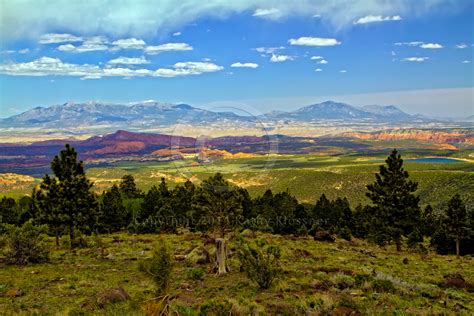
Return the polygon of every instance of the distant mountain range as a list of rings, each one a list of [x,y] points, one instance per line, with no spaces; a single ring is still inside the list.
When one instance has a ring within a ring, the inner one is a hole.
[[[152,101],[130,104],[110,104],[94,102],[78,103],[68,103],[46,107],[38,107],[14,116],[0,120],[0,127],[6,128],[27,127],[63,128],[67,129],[94,126],[109,126],[112,130],[157,126],[170,126],[176,124],[218,124],[222,123],[231,124],[251,124],[255,122],[256,118],[248,116],[238,115],[231,112],[214,112],[184,104],[177,104],[161,103]],[[384,123],[423,122],[434,121],[433,119],[405,113],[395,106],[368,105],[363,107],[356,107],[348,104],[330,101],[307,106],[287,112],[275,111],[256,117],[260,121],[271,123],[282,121],[308,122],[326,120],[334,120],[346,122],[371,122]]]

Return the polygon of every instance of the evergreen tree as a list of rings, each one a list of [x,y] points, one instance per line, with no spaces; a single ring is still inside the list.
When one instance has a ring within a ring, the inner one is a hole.
[[[47,223],[50,222],[57,228],[62,225],[68,229],[72,248],[76,246],[75,229],[85,232],[91,232],[96,222],[96,210],[97,204],[95,196],[91,190],[92,184],[86,177],[82,161],[77,161],[77,152],[67,143],[59,155],[55,156],[51,164],[51,168],[55,176],[54,178],[47,175],[44,177],[39,190],[35,195],[38,205],[41,219]]]
[[[368,191],[367,196],[372,202],[372,210],[373,214],[372,231],[376,242],[383,243],[391,241],[395,241],[397,247],[397,251],[401,251],[401,240],[402,236],[410,234],[414,228],[420,223],[419,197],[413,194],[417,189],[417,183],[408,180],[409,174],[403,167],[403,160],[395,148],[390,155],[385,161],[387,166],[382,165],[374,183],[367,186]]]
[[[0,204],[0,223],[15,224],[19,223],[18,222],[18,218],[17,207],[15,199],[6,197],[5,196],[1,199]]]
[[[459,259],[460,253],[460,244],[462,240],[469,237],[473,232],[473,227],[474,223],[470,223],[471,218],[468,214],[466,207],[461,199],[460,194],[455,194],[448,203],[448,204],[443,221],[447,234],[455,240],[456,250],[456,255]]]
[[[194,228],[194,223],[187,221],[192,216],[194,196],[196,189],[194,185],[191,181],[187,180],[184,185],[180,185],[176,186],[172,193],[171,202],[171,206],[172,210],[177,222],[176,224],[180,226],[186,226]]]
[[[118,186],[114,184],[109,191],[104,192],[100,205],[99,222],[100,229],[109,233],[111,232],[118,231],[127,225],[129,219],[129,215],[126,210],[123,204],[122,197]]]
[[[134,199],[139,198],[142,196],[142,192],[136,187],[136,184],[133,176],[131,175],[124,175],[119,185],[120,191],[124,196],[125,198],[130,199]]]
[[[224,238],[226,230],[232,226],[242,213],[242,197],[238,190],[227,181],[223,177],[220,173],[216,173],[215,175],[203,181],[202,186],[197,190],[195,214],[200,220],[201,224],[201,228],[209,228],[213,227],[218,229],[221,238]]]

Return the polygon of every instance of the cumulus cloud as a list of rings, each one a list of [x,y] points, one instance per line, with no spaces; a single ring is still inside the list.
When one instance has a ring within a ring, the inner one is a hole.
[[[317,68],[316,70],[315,68],[315,72],[320,72],[324,71],[320,68]]]
[[[183,33],[179,32],[176,32],[171,35],[175,36],[179,36]]]
[[[439,49],[444,47],[443,45],[436,43],[426,43],[422,41],[413,41],[409,42],[400,42],[394,43],[394,45],[399,46],[404,46],[419,47],[425,49]]]
[[[339,45],[342,43],[341,42],[333,38],[329,38],[309,37],[301,37],[297,39],[292,39],[288,40],[289,45],[310,46],[332,46]]]
[[[116,49],[142,49],[144,48],[146,44],[144,40],[140,39],[132,38],[128,38],[126,39],[120,39],[113,42],[112,43]]]
[[[239,62],[231,64],[231,67],[236,68],[258,68],[259,66],[258,64],[254,63],[244,63]]]
[[[79,53],[97,51],[104,51],[109,49],[108,41],[105,37],[101,36],[90,37],[85,39],[81,45],[77,46],[70,44],[71,43],[58,46],[57,49],[64,52],[68,52]]]
[[[108,61],[108,64],[114,64],[133,65],[147,64],[151,63],[149,61],[145,59],[146,58],[142,56],[138,58],[121,57]]]
[[[272,54],[271,58],[270,59],[271,62],[281,62],[290,61],[294,59],[292,56],[286,55],[282,55]]]
[[[26,54],[30,52],[30,49],[26,48],[24,49],[22,49],[18,50],[18,53],[22,54]]]
[[[402,20],[401,16],[397,15],[392,16],[372,15],[368,15],[361,18],[354,22],[354,24],[365,24],[377,22],[392,21],[398,21]]]
[[[282,12],[278,9],[276,8],[264,9],[260,9],[260,8],[255,10],[252,16],[257,17],[274,20],[278,19],[282,16]]]
[[[412,62],[423,62],[429,59],[429,57],[407,57],[409,58],[404,58],[403,61]]]
[[[73,76],[80,77],[85,80],[88,79],[97,79],[103,77],[141,77],[145,76],[168,77],[195,75],[212,72],[220,71],[224,67],[208,62],[180,62],[175,64],[170,68],[161,68],[156,70],[144,69],[134,69],[119,67],[115,68],[111,67],[102,68],[96,65],[86,64],[76,64],[66,63],[57,58],[46,57],[42,57],[34,61],[21,63],[10,63],[0,64],[0,74],[16,76]]]
[[[440,44],[436,43],[424,43],[419,46],[420,47],[424,49],[439,49],[444,47]]]
[[[270,0],[244,0],[234,1],[208,0],[204,2],[197,0],[169,0],[149,1],[124,0],[120,1],[101,0],[87,1],[55,0],[53,6],[50,0],[24,0],[20,1],[2,1],[2,36],[11,39],[26,37],[36,38],[41,34],[51,32],[55,30],[73,30],[82,35],[91,34],[100,32],[116,38],[127,36],[137,37],[152,36],[162,33],[168,33],[178,30],[185,25],[202,18],[226,18],[234,14],[258,13],[257,9],[278,9],[283,17],[300,16],[312,17],[316,12],[322,20],[337,30],[352,25],[355,20],[368,15],[416,17],[441,9],[461,10],[469,6],[469,1],[435,0],[418,0],[378,1],[356,0],[351,1],[351,5],[347,5],[347,0],[308,0],[292,1]]]
[[[468,60],[466,60],[462,61],[463,64],[467,64],[472,63]]]
[[[258,47],[254,49],[254,50],[258,52],[266,55],[268,54],[272,54],[277,52],[277,51],[285,49],[284,45],[279,47]]]
[[[223,67],[209,62],[180,62],[175,64],[174,64],[172,68],[161,68],[156,70],[153,74],[153,76],[164,77],[172,77],[193,75],[197,75],[205,73],[215,72],[219,71],[223,69]]]
[[[151,55],[155,55],[163,52],[174,51],[188,51],[193,50],[193,47],[186,43],[165,43],[167,44],[163,44],[155,46],[149,46],[145,47],[144,51],[148,54]]]
[[[82,37],[75,36],[71,34],[63,33],[65,34],[53,33],[46,33],[48,34],[43,34],[39,39],[39,43],[42,44],[55,44],[62,43],[75,42],[79,42],[84,41]]]
[[[459,43],[461,44],[458,44],[457,43],[456,48],[461,49],[467,48],[469,46],[463,43]]]
[[[328,61],[324,59],[319,60],[317,63],[320,64],[328,64]]]
[[[341,70],[338,72],[343,73],[347,73],[347,70]]]
[[[314,60],[320,60],[325,59],[321,56],[313,56],[309,59]]]

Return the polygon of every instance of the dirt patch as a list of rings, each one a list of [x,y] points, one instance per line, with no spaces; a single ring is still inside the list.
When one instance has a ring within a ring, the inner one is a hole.
[[[123,288],[120,287],[116,288],[112,288],[106,289],[100,293],[98,295],[97,302],[100,308],[107,304],[131,299],[130,298],[130,296]]]

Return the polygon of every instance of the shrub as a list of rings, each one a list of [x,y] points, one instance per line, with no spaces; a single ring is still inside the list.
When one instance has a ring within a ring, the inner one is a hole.
[[[273,281],[281,275],[282,271],[280,264],[280,260],[281,252],[279,247],[266,245],[265,241],[260,240],[256,242],[256,248],[252,247],[248,244],[242,242],[238,251],[238,256],[242,266],[242,268],[250,279],[258,284],[261,289],[267,289],[272,285]]]
[[[410,248],[414,248],[422,242],[423,242],[423,237],[419,230],[415,229],[407,236],[407,246]]]
[[[355,285],[358,287],[363,286],[365,282],[369,282],[372,281],[373,277],[371,275],[363,273],[359,273],[355,275]]]
[[[141,271],[146,273],[152,277],[156,287],[155,294],[159,296],[166,294],[168,290],[172,271],[172,259],[171,254],[168,248],[163,241],[159,246],[154,249],[152,258],[141,262],[140,261],[139,268]]]
[[[385,292],[394,293],[396,290],[394,284],[393,286],[393,282],[387,279],[375,279],[373,280],[372,281],[372,287],[375,292]]]
[[[344,289],[353,287],[356,283],[355,279],[349,275],[339,274],[335,276],[335,282],[334,280],[335,286],[339,289]]]
[[[12,226],[8,225],[5,243],[7,248],[5,254],[7,263],[23,265],[29,263],[38,263],[47,261],[49,254],[49,248],[47,245],[46,236],[47,226],[34,226],[30,220],[20,227]]]
[[[232,315],[232,312],[233,304],[227,300],[223,299],[225,300],[211,300],[201,305],[199,313],[200,316],[225,316]]]
[[[188,278],[193,280],[200,281],[204,279],[205,270],[197,268],[192,268],[187,271],[187,274]]]

